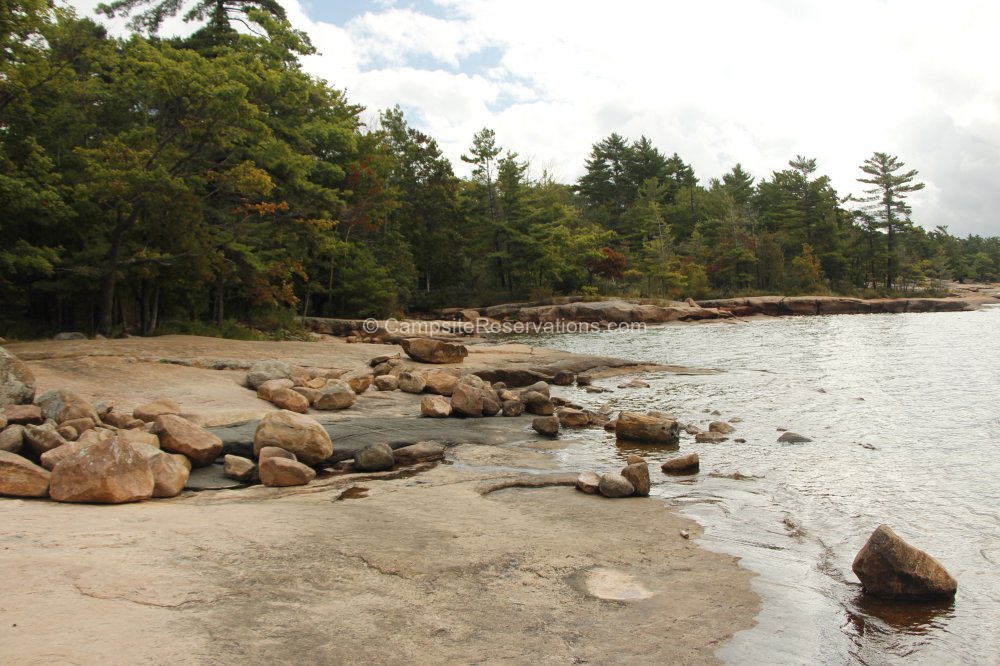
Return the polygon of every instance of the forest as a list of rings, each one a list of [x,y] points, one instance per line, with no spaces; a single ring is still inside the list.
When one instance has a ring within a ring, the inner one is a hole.
[[[379,111],[377,123],[362,123],[363,111],[334,85],[304,73],[299,59],[315,49],[306,35],[293,29],[276,0],[120,0],[101,7],[105,15],[128,15],[133,35],[116,39],[99,23],[45,0],[8,0],[0,6],[0,334],[23,337],[70,329],[107,335],[202,332],[234,336],[293,328],[295,315],[338,317],[388,316],[450,306],[475,306],[560,296],[676,299],[755,294],[837,294],[867,296],[937,292],[941,280],[1000,280],[1000,237],[956,236],[913,213],[907,197],[922,187],[918,171],[886,152],[859,156],[857,197],[837,193],[815,159],[796,154],[782,171],[753,176],[737,163],[720,178],[701,179],[681,156],[646,139],[612,134],[595,142],[578,181],[562,184],[533,168],[486,127],[469,138],[467,178],[460,178],[433,138],[411,124],[399,107]],[[178,10],[204,25],[187,38],[159,38],[155,28]]]

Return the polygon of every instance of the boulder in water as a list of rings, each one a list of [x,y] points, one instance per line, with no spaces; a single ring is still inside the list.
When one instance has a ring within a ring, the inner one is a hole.
[[[957,590],[957,582],[938,561],[925,552],[909,544],[893,532],[888,525],[879,525],[853,560],[852,569],[863,585],[866,593],[879,598],[895,600],[924,601],[953,598]]]

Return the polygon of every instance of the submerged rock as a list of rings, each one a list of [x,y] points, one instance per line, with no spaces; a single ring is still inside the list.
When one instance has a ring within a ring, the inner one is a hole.
[[[813,441],[809,438],[804,436],[790,431],[786,431],[780,436],[777,441],[783,443],[807,443]]]
[[[736,431],[735,427],[728,423],[723,421],[712,421],[709,426],[709,431],[724,434],[730,434]]]
[[[957,590],[957,582],[938,561],[925,552],[909,544],[893,532],[888,525],[879,525],[853,560],[852,569],[864,586],[865,592],[880,598],[896,600],[921,601],[952,598]]]
[[[728,440],[728,437],[722,433],[713,431],[706,432],[700,432],[695,435],[695,441],[699,443],[720,443]]]

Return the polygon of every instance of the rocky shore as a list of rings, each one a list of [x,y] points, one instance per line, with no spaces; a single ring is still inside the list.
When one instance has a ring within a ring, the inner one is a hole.
[[[37,417],[52,423],[41,446],[49,452],[76,447],[71,456],[134,471],[119,500],[144,499],[153,458],[188,479],[163,499],[106,507],[0,498],[0,510],[11,541],[0,557],[9,576],[0,621],[5,626],[4,655],[14,663],[42,661],[212,663],[405,661],[434,662],[531,659],[540,654],[558,661],[625,662],[653,658],[711,664],[715,648],[735,631],[751,626],[759,602],[732,558],[702,551],[686,538],[699,528],[643,498],[608,501],[562,486],[581,484],[576,475],[560,475],[550,454],[562,429],[603,426],[609,416],[580,409],[549,393],[549,385],[649,370],[688,372],[686,368],[634,364],[512,345],[468,347],[467,356],[445,348],[422,349],[350,344],[332,338],[312,343],[248,343],[173,336],[153,339],[53,341],[8,345],[30,372],[40,396]],[[648,494],[649,471],[645,461],[629,459],[621,473],[605,469],[597,491],[612,496]],[[251,472],[253,464],[264,485],[215,481]],[[300,418],[312,434],[304,441],[287,437]],[[111,445],[102,436],[86,445],[77,442],[97,430],[112,433]],[[677,425],[645,423],[650,432],[677,432]],[[554,419],[554,431],[539,435],[538,419]],[[445,407],[465,418],[426,413]],[[150,446],[141,462],[132,452]]]

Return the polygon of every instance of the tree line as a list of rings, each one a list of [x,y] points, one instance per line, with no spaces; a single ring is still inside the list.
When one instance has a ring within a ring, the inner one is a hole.
[[[876,152],[859,166],[859,197],[841,196],[811,157],[797,156],[783,169],[758,180],[737,164],[721,178],[702,181],[679,155],[662,153],[646,136],[631,140],[614,133],[594,144],[581,178],[567,185],[533,169],[487,127],[474,135],[463,158],[472,174],[460,179],[434,139],[410,124],[399,107],[382,111],[370,126],[342,91],[301,71],[300,57],[314,51],[306,35],[291,28],[280,4],[272,0],[121,0],[100,7],[108,16],[127,15],[135,33],[125,39],[110,36],[102,25],[46,0],[13,0],[0,7],[0,275],[1,326],[9,336],[75,328],[90,332],[148,334],[164,330],[238,332],[247,324],[270,328],[289,326],[295,315],[379,316],[451,305],[476,305],[560,295],[677,298],[762,293],[892,294],[931,290],[939,279],[996,280],[1000,277],[1000,238],[953,237],[944,226],[928,231],[913,223],[907,196],[923,187],[916,172],[891,155]],[[160,38],[155,29],[180,10],[204,25],[187,38]]]

